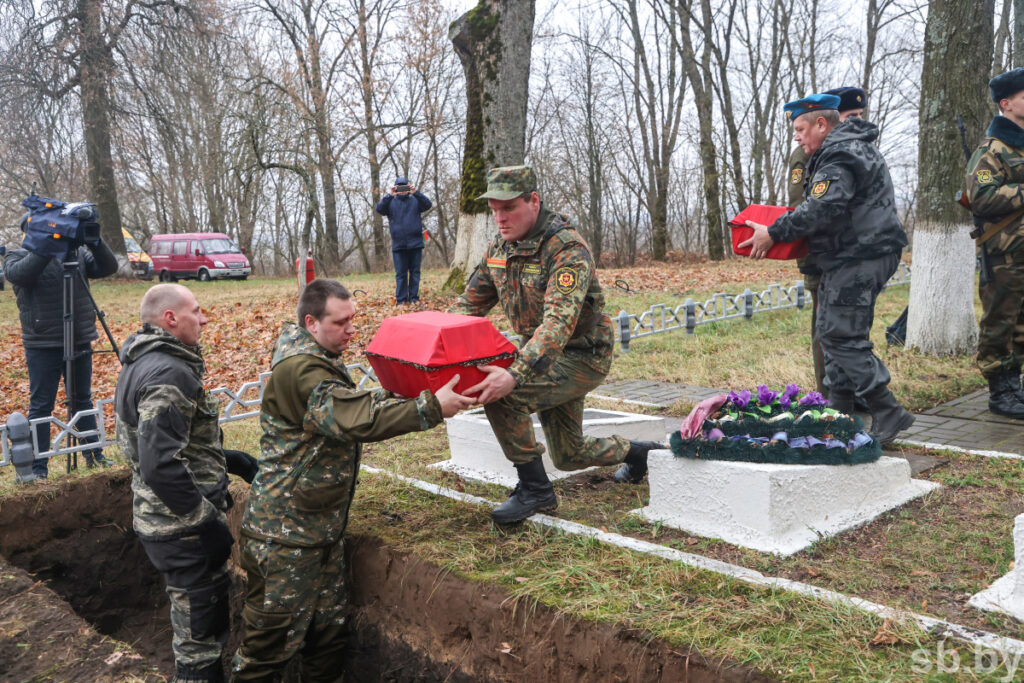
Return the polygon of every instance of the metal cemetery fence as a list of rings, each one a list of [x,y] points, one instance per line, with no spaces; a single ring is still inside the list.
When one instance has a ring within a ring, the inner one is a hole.
[[[759,292],[747,289],[742,293],[733,295],[717,293],[700,304],[689,297],[684,304],[674,307],[657,303],[638,315],[622,311],[615,317],[616,339],[623,352],[628,352],[630,341],[652,335],[682,329],[692,335],[697,325],[737,318],[751,319],[754,314],[793,308],[803,309],[809,299],[801,281],[790,287],[774,284]],[[115,443],[108,437],[104,407],[114,399],[97,400],[95,409],[77,413],[68,421],[53,416],[28,420],[22,413],[14,412],[0,428],[0,466],[11,465],[15,459],[20,464],[38,457],[50,457],[92,450],[98,443],[81,443],[84,438],[97,438],[99,446],[106,447]],[[271,373],[265,371],[257,380],[245,383],[236,390],[223,387],[212,390],[210,394],[222,400],[221,424],[258,416],[265,384]],[[48,422],[58,428],[51,448],[40,448],[34,425]],[[378,381],[371,368],[357,362],[347,366],[350,372],[363,375],[357,384],[360,389]],[[901,263],[887,286],[909,284],[912,268]],[[95,415],[97,427],[93,430],[78,430],[77,423],[87,415]],[[519,341],[517,336],[505,333],[510,340]]]

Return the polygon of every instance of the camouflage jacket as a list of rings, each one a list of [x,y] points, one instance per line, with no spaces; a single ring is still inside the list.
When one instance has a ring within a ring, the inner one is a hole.
[[[987,138],[974,153],[969,161],[966,174],[966,186],[973,213],[985,222],[980,226],[986,230],[1010,214],[1024,208],[1024,130],[1004,116],[995,116],[987,131]],[[1019,217],[985,243],[990,251],[996,253],[1009,253],[1024,247],[1024,217]]]
[[[768,230],[773,240],[787,242],[806,237],[810,251],[821,269],[827,271],[845,262],[874,258],[901,251],[907,244],[906,234],[898,218],[893,184],[885,161],[874,143],[878,135],[877,126],[858,118],[851,118],[831,131],[821,146],[808,160],[804,200],[795,210],[779,218]]]
[[[160,328],[146,324],[127,340],[121,350],[122,369],[117,383],[115,400],[117,441],[121,452],[132,468],[134,527],[139,536],[154,540],[167,540],[191,533],[196,526],[227,509],[227,474],[218,419],[219,406],[202,385],[205,368],[200,348],[188,346]]]
[[[802,147],[797,145],[792,152],[789,161],[789,172],[787,180],[788,205],[793,208],[797,207],[803,202],[806,182],[806,167],[809,157]],[[821,271],[816,264],[814,255],[808,255],[797,260],[798,269],[801,273],[811,275],[819,275]]]
[[[429,429],[442,421],[440,404],[430,392],[424,391],[414,400],[393,398],[385,391],[358,390],[347,372],[343,359],[324,350],[306,329],[289,322],[278,339],[272,356],[272,372],[264,391],[260,418],[263,431],[258,473],[252,484],[240,532],[249,537],[299,547],[315,547],[336,543],[344,533],[357,476],[362,443],[379,441],[406,433]]]
[[[604,313],[604,300],[589,247],[583,238],[568,222],[567,218],[542,208],[533,230],[520,242],[509,242],[497,235],[470,279],[466,290],[448,312],[482,316],[499,302],[514,331],[525,340],[509,371],[521,384],[546,371],[565,349],[578,349],[611,354],[613,335],[610,319]]]

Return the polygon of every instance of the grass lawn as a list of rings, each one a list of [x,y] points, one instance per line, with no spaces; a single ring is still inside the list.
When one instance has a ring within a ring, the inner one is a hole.
[[[493,527],[486,510],[440,499],[384,476],[363,474],[352,511],[352,531],[372,534],[460,575],[501,585],[527,611],[536,600],[572,615],[644,629],[668,641],[744,662],[772,677],[791,680],[902,680],[1007,679],[1006,666],[990,672],[960,643],[961,674],[954,677],[923,665],[935,661],[939,641],[911,627],[893,624],[853,609],[783,592],[756,588],[710,573],[527,524],[506,530]],[[1012,523],[1024,503],[1024,478],[1018,462],[941,453],[949,462],[923,475],[944,485],[939,490],[860,529],[818,543],[793,557],[779,558],[644,522],[628,512],[647,503],[648,486],[612,486],[609,468],[556,482],[560,517],[762,571],[1022,639],[1024,630],[1016,621],[966,608],[966,598],[1008,571],[1013,557]],[[635,341],[629,354],[617,353],[610,379],[643,378],[725,388],[753,388],[757,383],[811,385],[809,311],[791,310],[697,327],[695,336],[680,330]],[[212,316],[204,338],[212,387],[252,379],[267,366],[267,355],[280,321],[292,315],[294,281],[257,279],[246,282],[187,283]],[[717,290],[733,293],[775,282],[792,283],[797,278],[777,265],[731,261],[718,265],[699,264],[600,272],[603,283],[625,278],[635,294],[607,287],[608,309],[639,313],[653,303],[681,304],[687,296],[706,297]],[[936,358],[884,345],[884,329],[904,308],[909,288],[900,285],[880,296],[873,337],[877,351],[892,371],[894,392],[917,411],[976,389],[982,384],[970,358]],[[508,491],[426,468],[447,457],[447,436],[442,428],[366,447],[365,463],[499,501]],[[26,384],[12,296],[0,293],[1,415],[28,401],[19,387]],[[362,332],[348,361],[357,363],[380,318],[402,312],[390,303],[392,276],[379,273],[342,279],[352,289],[361,289]],[[93,290],[120,340],[135,327],[135,309],[146,283],[98,283]],[[256,453],[260,428],[254,419],[226,425],[226,444]],[[110,395],[116,362],[97,359],[96,394]],[[430,293],[441,283],[444,272],[425,272],[423,290]],[[450,297],[427,296],[426,307],[443,309]],[[0,473],[0,495],[13,484],[9,467]],[[681,404],[652,413],[683,415],[689,406]],[[592,401],[595,407],[622,407],[605,401]]]

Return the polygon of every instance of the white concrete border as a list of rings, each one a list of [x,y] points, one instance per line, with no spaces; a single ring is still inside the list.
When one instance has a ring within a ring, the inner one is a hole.
[[[930,442],[924,442],[912,440],[901,439],[897,439],[897,443],[927,448],[934,450],[945,450],[968,454],[983,457],[1015,459],[1024,460],[1024,455],[997,451],[968,449],[952,445]]]
[[[577,523],[537,513],[528,520],[534,524],[558,529],[568,534],[592,538],[619,547],[714,572],[745,583],[770,589],[780,589],[820,599],[834,604],[850,606],[886,619],[912,623],[935,637],[946,637],[1011,655],[1024,655],[1024,641],[1008,637],[920,614],[887,606],[789,579],[766,576],[754,570],[625,536],[604,531]],[[429,493],[475,505],[492,508],[499,504],[483,498],[362,464],[363,471],[395,478]]]

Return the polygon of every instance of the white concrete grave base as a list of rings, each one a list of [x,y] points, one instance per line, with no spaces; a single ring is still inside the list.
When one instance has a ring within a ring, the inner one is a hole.
[[[650,504],[634,512],[648,519],[701,536],[721,539],[732,544],[781,555],[797,553],[819,539],[865,524],[883,512],[901,505],[938,487],[937,483],[911,479],[910,465],[904,459],[884,456],[874,463],[847,466],[764,464],[675,457],[668,449],[649,453]]]
[[[1016,516],[1013,533],[1015,549],[1015,557],[1014,568],[1008,573],[994,582],[991,586],[970,598],[968,604],[978,609],[1001,612],[1010,615],[1019,620],[1024,621],[1024,514]]]
[[[445,419],[450,446],[451,459],[429,466],[453,472],[465,478],[512,487],[518,482],[518,475],[512,464],[505,456],[489,424],[482,408]],[[586,436],[603,437],[617,435],[631,440],[666,441],[667,429],[664,418],[618,411],[585,409],[583,419],[583,431]],[[549,454],[545,450],[543,462],[549,478],[555,480],[576,474],[581,471],[563,471],[555,468]],[[537,441],[547,444],[538,417],[535,413],[532,418]]]

